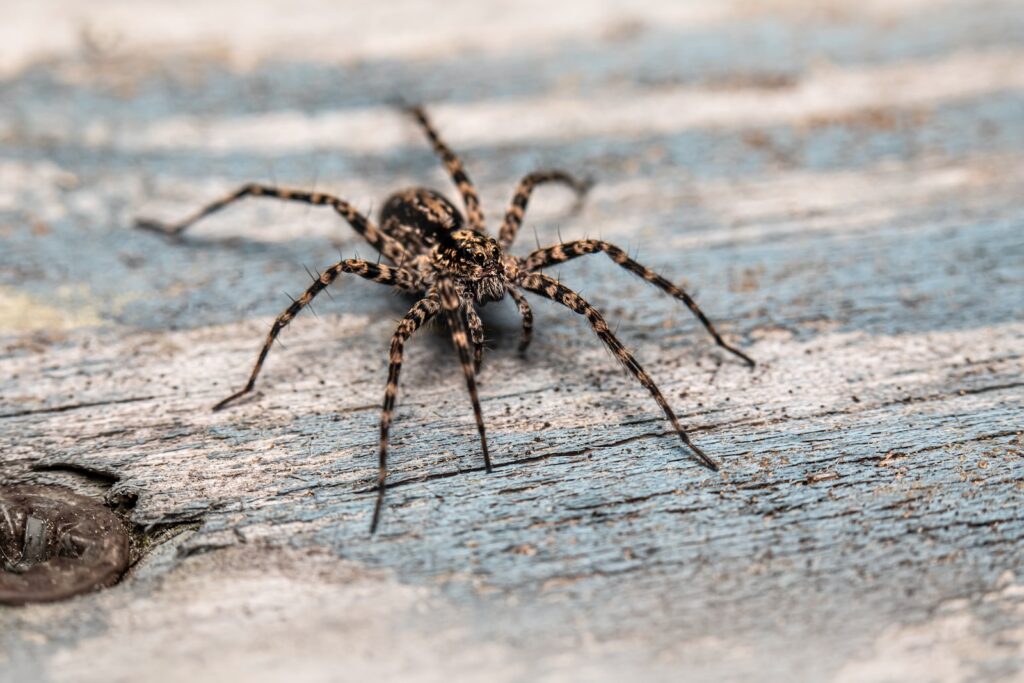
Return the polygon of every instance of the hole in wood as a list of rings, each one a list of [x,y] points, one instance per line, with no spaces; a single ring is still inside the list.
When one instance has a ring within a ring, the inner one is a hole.
[[[129,559],[129,537],[120,518],[97,501],[59,486],[20,485],[0,487],[0,604],[20,604],[61,600],[116,583],[127,567]]]

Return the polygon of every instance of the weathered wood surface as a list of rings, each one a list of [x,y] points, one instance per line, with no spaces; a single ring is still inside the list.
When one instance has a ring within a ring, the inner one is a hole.
[[[104,3],[19,10],[0,51],[0,473],[6,481],[60,481],[115,501],[137,498],[132,519],[147,530],[183,524],[116,588],[59,605],[0,610],[0,680],[362,680],[375,675],[407,680],[621,680],[1019,680],[1024,674],[1024,452],[1021,445],[1024,317],[1024,11],[1018,2],[886,2],[657,4],[461,3],[439,14],[405,2],[402,13],[315,2],[275,17],[269,6],[141,6],[130,15]],[[471,413],[448,341],[429,331],[410,342],[394,429],[392,485],[380,535],[367,537],[388,335],[408,302],[363,281],[345,281],[283,335],[250,402],[216,415],[208,407],[242,383],[269,322],[316,268],[369,248],[329,214],[254,201],[206,222],[181,246],[129,229],[136,214],[173,218],[249,179],[331,189],[367,210],[398,186],[447,183],[414,127],[387,106],[396,95],[435,103],[436,122],[465,157],[493,224],[519,175],[553,164],[599,180],[580,215],[566,216],[572,198],[554,189],[536,195],[519,247],[588,235],[630,246],[646,264],[688,284],[707,311],[760,362],[753,372],[719,353],[684,309],[597,255],[558,270],[607,314],[724,471],[710,474],[683,451],[643,389],[633,385],[575,316],[538,301],[538,334],[526,360],[516,357],[517,321],[508,302],[484,310],[491,341],[480,384],[497,470],[484,475]]]

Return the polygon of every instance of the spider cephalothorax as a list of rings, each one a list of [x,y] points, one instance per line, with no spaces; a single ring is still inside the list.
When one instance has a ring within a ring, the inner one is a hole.
[[[431,259],[434,267],[441,273],[449,275],[461,281],[463,287],[477,303],[482,304],[502,299],[506,291],[507,275],[500,248],[495,240],[470,230],[457,230],[431,250]]]
[[[524,322],[520,352],[530,344],[533,316],[523,292],[529,292],[556,302],[585,317],[598,337],[632,375],[650,392],[682,440],[705,466],[715,469],[719,466],[693,443],[653,380],[611,331],[603,316],[577,293],[538,271],[589,253],[605,252],[612,261],[683,302],[697,317],[719,345],[753,366],[754,361],[724,341],[688,293],[629,257],[622,249],[603,241],[583,239],[537,249],[523,259],[506,253],[516,237],[533,189],[539,184],[558,183],[571,187],[581,200],[590,185],[562,171],[540,171],[529,174],[521,180],[495,239],[487,235],[479,199],[458,157],[443,143],[421,108],[410,108],[458,188],[466,208],[466,219],[451,202],[435,191],[416,187],[390,195],[383,206],[378,227],[346,201],[327,194],[248,184],[175,225],[139,220],[139,227],[176,236],[198,220],[245,196],[263,196],[332,207],[393,266],[357,259],[346,259],[329,267],[274,321],[244,388],[215,405],[215,411],[251,391],[278,332],[343,272],[399,288],[420,298],[399,324],[392,338],[388,378],[381,416],[377,497],[371,524],[371,534],[378,525],[386,485],[388,436],[397,390],[405,341],[428,321],[441,313],[447,320],[472,402],[487,472],[492,468],[475,379],[482,360],[484,333],[476,306],[503,299],[507,293],[517,306]]]

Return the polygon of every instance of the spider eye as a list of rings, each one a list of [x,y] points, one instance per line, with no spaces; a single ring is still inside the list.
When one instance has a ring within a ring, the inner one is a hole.
[[[473,260],[478,264],[483,265],[486,260],[486,255],[482,252],[475,252],[473,255]]]

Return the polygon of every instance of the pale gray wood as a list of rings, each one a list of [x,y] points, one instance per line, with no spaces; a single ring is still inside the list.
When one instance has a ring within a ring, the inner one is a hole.
[[[0,610],[0,680],[278,679],[523,680],[1012,680],[1024,671],[1022,377],[1024,291],[1022,74],[1024,14],[1016,3],[907,2],[820,11],[785,2],[768,14],[741,3],[701,22],[656,3],[594,16],[580,4],[576,34],[551,36],[541,53],[526,45],[476,54],[428,42],[423,58],[381,56],[337,65],[310,46],[266,45],[250,68],[184,44],[146,59],[100,52],[85,70],[73,54],[19,68],[3,80],[0,229],[0,473],[6,481],[60,482],[132,508],[131,520],[159,541],[119,587],[59,605]],[[496,471],[485,475],[468,400],[448,340],[429,329],[409,343],[393,434],[393,472],[381,532],[368,537],[388,336],[410,302],[370,283],[346,280],[287,330],[267,362],[256,397],[219,414],[208,408],[242,384],[270,322],[309,279],[304,271],[370,249],[328,214],[253,201],[208,221],[181,245],[129,228],[137,214],[176,218],[248,179],[327,188],[368,209],[409,183],[451,189],[413,127],[385,105],[396,94],[437,102],[437,121],[481,187],[492,226],[522,173],[551,164],[598,179],[583,212],[571,217],[565,192],[538,190],[516,250],[588,235],[627,245],[645,263],[689,287],[709,315],[760,362],[752,372],[718,351],[684,308],[596,254],[556,270],[610,319],[723,472],[704,471],[683,449],[644,390],[623,374],[580,319],[538,299],[536,340],[525,360],[514,354],[519,325],[510,301],[483,309],[490,337],[480,389]],[[658,109],[618,120],[633,100],[748,103],[752,125],[724,109],[691,126]],[[259,138],[191,140],[190,126],[252,126]],[[520,8],[492,27],[502,45],[528,24]],[[566,129],[577,101],[595,102],[592,118]],[[309,130],[336,129],[353,135],[311,143]],[[393,145],[364,141],[364,117]],[[153,133],[181,126],[181,149]]]

